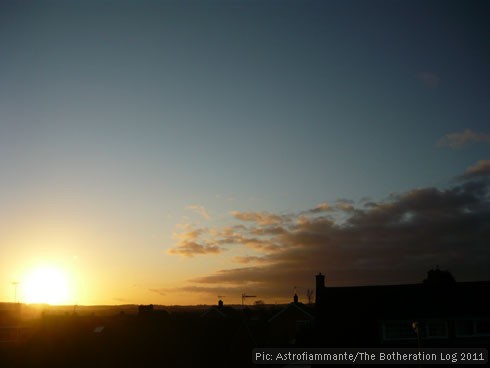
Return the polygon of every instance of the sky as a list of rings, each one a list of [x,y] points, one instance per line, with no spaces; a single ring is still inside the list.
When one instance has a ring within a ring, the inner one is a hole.
[[[13,301],[13,282],[19,282],[19,300],[26,301],[21,289],[28,273],[44,264],[63,273],[70,284],[69,304],[214,304],[222,294],[226,303],[241,303],[241,293],[253,294],[268,304],[290,301],[295,289],[303,301],[318,272],[325,274],[327,286],[420,283],[430,268],[448,269],[458,281],[489,280],[490,274],[490,4],[486,1],[379,1],[341,0],[103,1],[1,1],[0,12],[0,301]]]

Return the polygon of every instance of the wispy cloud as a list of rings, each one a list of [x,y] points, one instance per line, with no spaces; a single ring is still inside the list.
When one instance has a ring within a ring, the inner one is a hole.
[[[185,293],[193,294],[195,296],[196,294],[210,297],[215,298],[219,295],[223,295],[223,297],[231,297],[235,294],[238,299],[239,295],[236,292],[236,288],[227,286],[215,285],[206,286],[196,285],[186,285],[188,286],[174,287],[157,288],[147,289],[151,292],[156,293],[162,296],[167,296],[176,293],[180,294]],[[240,293],[246,291],[242,288]]]
[[[431,88],[437,88],[439,85],[441,80],[439,76],[433,72],[425,71],[424,72],[420,72],[417,76],[418,78],[426,87]]]
[[[186,206],[186,209],[190,210],[202,216],[204,219],[209,220],[211,219],[211,217],[207,211],[203,206],[197,205],[188,205],[190,206]]]
[[[237,256],[232,260],[237,263],[245,264],[254,263],[269,263],[271,262],[267,256],[261,256],[263,257],[255,256]]]
[[[387,200],[370,202],[369,206],[355,207],[351,201],[341,200],[324,215],[322,211],[302,211],[287,216],[270,213],[250,213],[234,216],[238,225],[210,230],[186,229],[190,234],[181,238],[190,241],[197,236],[203,247],[181,243],[176,249],[185,249],[178,254],[197,253],[207,253],[203,249],[220,251],[224,248],[248,249],[250,254],[232,259],[241,267],[224,269],[190,280],[191,284],[214,290],[224,286],[238,295],[245,289],[261,294],[261,298],[287,296],[293,285],[303,285],[312,287],[314,274],[320,271],[326,273],[328,283],[332,285],[349,285],[421,282],[428,269],[438,264],[452,271],[458,280],[490,279],[488,265],[490,261],[490,228],[487,223],[490,216],[490,161],[483,160],[470,167],[458,178],[453,187],[442,189],[431,187],[411,190],[400,194],[391,194]],[[344,221],[337,222],[333,219],[336,210],[344,217]]]
[[[475,164],[469,167],[462,176],[463,179],[468,179],[480,177],[485,177],[490,176],[490,160],[480,160]]]
[[[475,132],[469,129],[467,129],[462,132],[449,133],[442,137],[437,143],[437,147],[448,147],[452,149],[459,149],[469,144],[479,142],[490,142],[490,134],[479,132]]]

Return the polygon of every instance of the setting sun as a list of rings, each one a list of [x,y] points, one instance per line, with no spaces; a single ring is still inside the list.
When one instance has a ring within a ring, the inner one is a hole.
[[[33,270],[27,275],[22,287],[24,296],[25,302],[30,303],[64,304],[68,302],[70,294],[70,290],[67,276],[59,269],[52,267],[40,267]]]

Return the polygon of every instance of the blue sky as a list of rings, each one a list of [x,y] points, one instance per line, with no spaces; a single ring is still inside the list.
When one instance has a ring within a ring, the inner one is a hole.
[[[129,302],[146,302],[160,296],[147,290],[169,289],[222,269],[234,269],[229,259],[207,254],[190,259],[167,253],[176,246],[176,236],[185,226],[219,228],[236,222],[230,211],[296,214],[326,202],[388,199],[389,195],[427,187],[448,188],[453,178],[489,156],[490,80],[490,29],[488,1],[432,1],[299,1],[119,2],[36,2],[2,2],[0,17],[0,138],[2,257],[13,258],[3,272],[5,300],[10,295],[10,279],[22,278],[23,263],[54,258],[63,265],[76,257],[80,275],[90,264],[101,279],[113,280],[82,302],[107,303],[130,294]],[[154,303],[163,303],[166,298],[191,304],[192,298],[172,297],[170,291]],[[202,206],[210,216],[202,216],[191,206]],[[119,281],[119,274],[132,274],[135,280]],[[127,291],[135,285],[141,288],[140,292]],[[450,144],[460,137],[464,144]]]

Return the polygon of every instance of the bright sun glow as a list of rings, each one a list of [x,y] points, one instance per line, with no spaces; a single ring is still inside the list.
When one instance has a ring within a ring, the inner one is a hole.
[[[70,293],[68,280],[65,274],[58,269],[51,267],[40,267],[29,273],[22,285],[25,302],[30,303],[64,304],[68,302]]]

